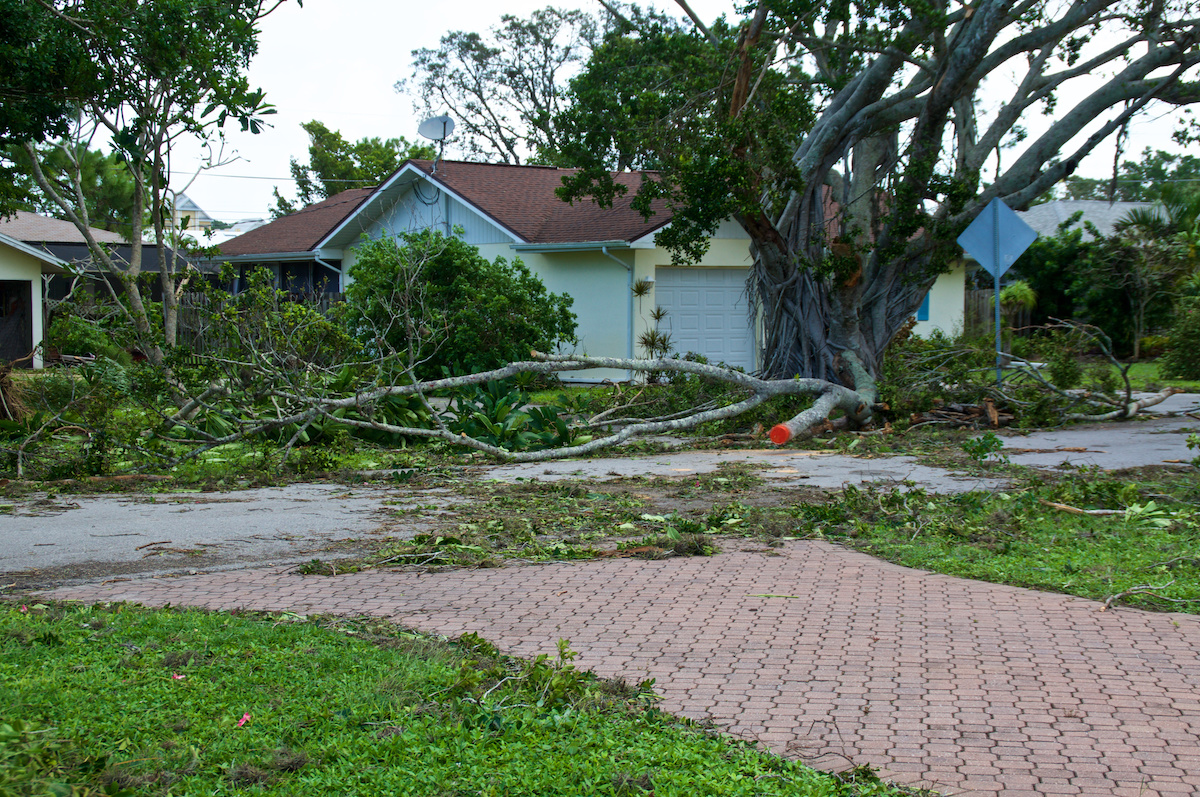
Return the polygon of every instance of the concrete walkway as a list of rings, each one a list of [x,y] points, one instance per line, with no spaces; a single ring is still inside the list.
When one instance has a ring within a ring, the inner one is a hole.
[[[715,721],[735,733],[829,770],[869,762],[897,781],[962,795],[1192,795],[1200,793],[1200,617],[1117,609],[1104,612],[1092,601],[947,577],[895,566],[823,542],[795,541],[778,550],[728,550],[715,558],[592,561],[425,574],[373,571],[331,578],[291,575],[282,567],[65,588],[50,594],[53,598],[376,616],[449,637],[473,630],[519,657],[553,652],[556,639],[568,638],[585,668],[634,682],[655,677],[664,710]]]

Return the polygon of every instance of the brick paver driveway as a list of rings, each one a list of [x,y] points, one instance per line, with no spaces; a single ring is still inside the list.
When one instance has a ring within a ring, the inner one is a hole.
[[[868,762],[900,781],[966,795],[1188,795],[1200,793],[1200,617],[1120,609],[1102,612],[1096,602],[946,577],[902,568],[820,542],[792,542],[777,551],[729,551],[713,558],[593,561],[426,574],[375,571],[329,578],[262,569],[61,589],[56,598],[384,616],[407,626],[452,636],[474,630],[517,656],[551,651],[563,636],[581,653],[580,663],[606,676],[656,680],[666,710],[718,722],[733,732],[830,770]]]

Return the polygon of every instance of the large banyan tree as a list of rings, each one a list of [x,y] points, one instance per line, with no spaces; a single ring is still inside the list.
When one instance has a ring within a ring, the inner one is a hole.
[[[1200,100],[1195,67],[1200,60],[1200,16],[1191,0],[975,0],[966,4],[941,0],[757,0],[740,21],[705,24],[680,0],[692,23],[687,29],[663,19],[638,17],[607,37],[571,86],[572,106],[558,121],[563,142],[557,160],[586,168],[560,192],[567,199],[611,200],[617,190],[609,169],[630,166],[658,170],[659,179],[644,181],[636,201],[648,209],[650,198],[667,197],[676,215],[660,238],[682,261],[698,256],[718,222],[733,217],[750,236],[754,263],[748,289],[759,305],[764,331],[764,375],[777,378],[803,377],[837,383],[857,394],[845,408],[861,418],[869,411],[884,349],[917,309],[936,277],[959,252],[955,236],[995,197],[1020,210],[1065,178],[1102,142],[1117,138],[1136,116]],[[1179,141],[1193,140],[1194,127],[1178,131]]]

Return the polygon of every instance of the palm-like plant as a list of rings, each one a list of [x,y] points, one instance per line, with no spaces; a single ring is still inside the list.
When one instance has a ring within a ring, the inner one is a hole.
[[[1169,186],[1163,193],[1162,203],[1153,207],[1133,209],[1114,226],[1114,245],[1105,259],[1110,277],[1115,277],[1126,290],[1133,318],[1133,359],[1140,359],[1140,343],[1146,332],[1147,311],[1152,302],[1163,297],[1174,297],[1181,283],[1200,266],[1200,194],[1183,194]]]

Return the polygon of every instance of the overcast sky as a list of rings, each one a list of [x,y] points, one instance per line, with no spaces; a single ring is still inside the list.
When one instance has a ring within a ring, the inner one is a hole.
[[[292,156],[306,162],[308,138],[299,125],[316,118],[352,142],[363,137],[403,137],[415,141],[417,124],[410,97],[396,93],[394,83],[411,75],[411,51],[436,46],[444,33],[453,30],[487,31],[505,13],[523,17],[547,5],[598,10],[595,0],[501,0],[433,0],[423,3],[388,0],[306,0],[302,9],[293,1],[286,3],[263,22],[259,51],[248,74],[252,87],[262,87],[279,112],[270,119],[272,126],[257,136],[230,131],[226,149],[235,151],[242,159],[199,176],[185,192],[213,217],[227,221],[266,216],[276,184],[289,199],[295,194],[287,163]],[[1127,157],[1148,145],[1175,150],[1168,140],[1172,124],[1146,119],[1132,129]],[[180,152],[173,166],[173,181],[181,187],[200,162],[194,149]],[[691,5],[703,19],[711,20],[722,13],[733,13],[733,0],[692,0]],[[1094,154],[1078,173],[1102,177],[1111,167],[1112,147]],[[652,4],[678,16],[675,4],[659,0]]]

